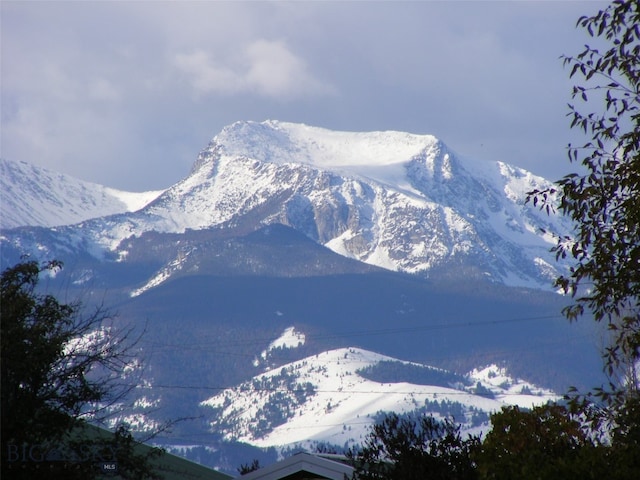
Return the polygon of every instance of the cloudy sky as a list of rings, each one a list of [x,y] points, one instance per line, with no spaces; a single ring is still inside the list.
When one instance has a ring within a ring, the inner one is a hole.
[[[224,126],[239,120],[282,120],[347,131],[396,130],[435,135],[460,154],[480,160],[502,160],[554,180],[573,169],[566,159],[565,147],[571,137],[566,116],[571,84],[558,56],[578,53],[589,38],[574,25],[582,14],[592,14],[607,4],[599,1],[473,2],[262,1],[258,2],[188,1],[1,1],[1,156],[11,160],[20,160],[121,189],[138,191],[168,187],[186,175],[199,152]]]

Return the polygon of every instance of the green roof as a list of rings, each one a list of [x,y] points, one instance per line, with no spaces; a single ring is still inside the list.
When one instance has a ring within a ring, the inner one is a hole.
[[[214,480],[225,480],[233,478],[232,476],[225,474],[175,455],[164,452],[161,457],[155,459],[151,462],[154,467],[157,466],[157,471],[162,475],[165,480],[191,479]]]
[[[160,449],[160,455],[149,459],[150,467],[165,480],[228,480],[234,478],[229,475],[164,451]],[[83,425],[89,429],[88,436],[111,438],[114,433],[102,428],[88,424]],[[134,448],[136,453],[142,455],[151,452],[154,447],[142,443],[138,443]],[[105,480],[120,480],[122,477],[116,473],[106,473],[98,477]]]

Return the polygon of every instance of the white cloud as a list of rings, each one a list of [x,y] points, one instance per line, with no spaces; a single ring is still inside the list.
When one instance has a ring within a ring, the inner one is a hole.
[[[311,94],[323,92],[322,84],[318,82],[308,74],[304,62],[291,53],[283,42],[273,42],[260,40],[251,44],[247,49],[247,57],[250,62],[250,67],[247,73],[246,78],[248,85],[265,95],[275,97],[303,95],[307,93]]]
[[[239,88],[239,75],[230,69],[217,65],[208,53],[201,50],[186,54],[177,54],[174,59],[174,65],[186,75],[194,90],[199,94],[216,93],[236,93]]]
[[[1,79],[1,156],[14,160],[23,160],[122,189],[156,189],[166,187],[186,174],[197,153],[222,127],[238,120],[278,119],[343,130],[400,130],[437,135],[453,149],[472,157],[508,161],[556,179],[564,172],[567,121],[565,107],[571,85],[557,58],[562,53],[579,52],[586,37],[574,27],[577,16],[594,12],[606,2],[461,2],[53,2],[0,1]]]
[[[315,79],[308,71],[305,62],[292,53],[284,42],[259,39],[248,44],[235,62],[226,62],[230,65],[224,65],[222,61],[216,60],[213,55],[203,50],[177,54],[174,58],[174,65],[187,79],[191,86],[197,94],[234,94],[251,92],[261,96],[282,99],[289,99],[307,95],[315,95],[329,93],[332,88]]]

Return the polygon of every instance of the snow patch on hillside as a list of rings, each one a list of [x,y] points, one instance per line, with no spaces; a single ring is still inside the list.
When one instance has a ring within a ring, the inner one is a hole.
[[[261,361],[267,361],[272,352],[277,349],[288,349],[297,348],[305,344],[306,340],[305,334],[296,330],[295,327],[287,327],[280,337],[271,342],[267,348],[261,352],[260,359],[255,359],[253,363],[256,367],[260,365]]]
[[[163,283],[170,278],[172,274],[182,269],[187,258],[191,254],[190,250],[185,252],[181,252],[179,256],[170,262],[153,276],[146,284],[141,287],[134,290],[130,293],[130,297],[135,297]]]
[[[128,192],[117,190],[108,187],[104,187],[106,192],[124,204],[126,208],[125,212],[134,212],[143,208],[161,195],[166,190],[159,190],[140,192]]]
[[[539,399],[544,399],[548,401],[558,400],[560,398],[551,390],[538,387],[521,379],[513,378],[509,376],[505,368],[501,368],[494,364],[481,369],[475,369],[469,373],[469,377],[475,382],[490,390],[498,401],[511,405],[517,405],[523,408],[531,408],[541,403]]]
[[[304,333],[296,331],[294,327],[289,327],[285,329],[281,336],[275,340],[271,342],[266,352],[270,351],[276,348],[296,348],[300,346],[305,344],[306,337]]]

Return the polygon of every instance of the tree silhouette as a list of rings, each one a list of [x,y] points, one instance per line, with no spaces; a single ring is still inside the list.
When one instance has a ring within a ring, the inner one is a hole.
[[[358,450],[347,452],[355,468],[353,479],[359,480],[383,479],[388,480],[417,480],[428,479],[457,480],[477,478],[476,470],[471,458],[471,453],[479,443],[479,438],[471,436],[467,439],[463,439],[460,433],[460,425],[456,425],[452,419],[437,420],[433,416],[421,415],[416,416],[408,415],[400,416],[392,412],[373,427],[363,446]]]
[[[118,473],[125,478],[146,478],[155,476],[146,463],[147,456],[134,453],[135,441],[125,426],[121,426],[108,439],[95,428],[88,428],[85,419],[95,418],[127,394],[131,387],[122,382],[122,374],[136,358],[136,339],[132,330],[117,331],[108,312],[100,307],[88,316],[83,316],[80,303],[62,304],[52,295],[38,293],[36,288],[41,274],[55,274],[63,265],[55,261],[40,265],[34,261],[25,261],[3,271],[0,280],[1,364],[2,384],[1,396],[2,478],[34,478],[46,471],[46,478],[91,478],[100,473],[97,463],[108,460],[119,464]]]

